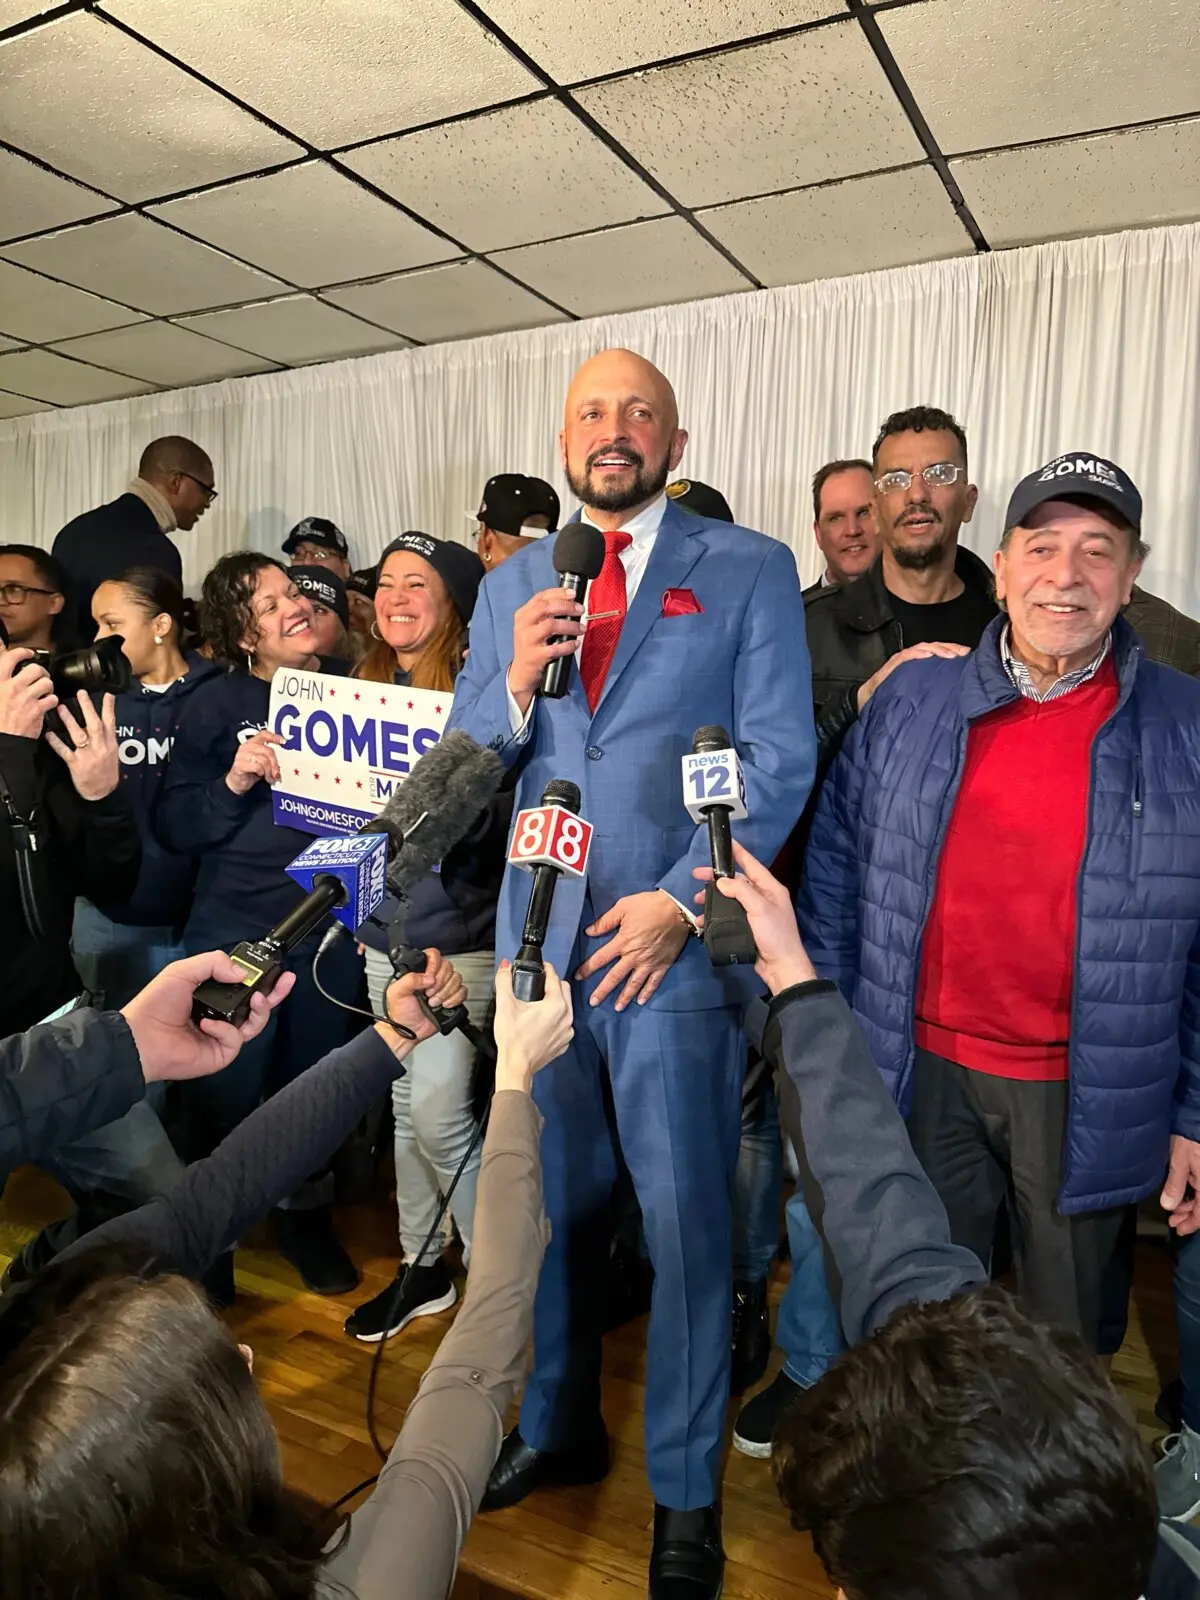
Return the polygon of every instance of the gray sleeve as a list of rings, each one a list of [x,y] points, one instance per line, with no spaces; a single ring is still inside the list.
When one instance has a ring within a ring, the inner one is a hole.
[[[944,1207],[916,1159],[902,1120],[882,1080],[857,1022],[841,995],[825,986],[803,985],[776,998],[767,1030],[768,1058],[779,1059],[797,1093],[806,1158],[824,1202],[823,1233],[842,1281],[842,1323],[849,1343],[856,1343],[883,1325],[901,1305],[945,1299],[988,1280],[975,1254],[952,1243]]]
[[[529,1095],[503,1090],[494,1097],[479,1178],[469,1288],[463,1307],[423,1379],[371,1499],[351,1518],[349,1536],[333,1553],[324,1571],[330,1595],[347,1591],[359,1600],[443,1600],[451,1588],[460,1551],[501,1446],[505,1413],[523,1376],[532,1326],[533,1301],[548,1235],[543,1206],[539,1146],[541,1118]]]

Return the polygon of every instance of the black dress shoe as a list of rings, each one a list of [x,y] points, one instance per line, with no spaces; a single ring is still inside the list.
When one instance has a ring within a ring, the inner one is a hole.
[[[527,1444],[515,1427],[506,1438],[490,1477],[481,1505],[481,1511],[498,1510],[518,1503],[536,1488],[546,1484],[565,1486],[597,1483],[607,1475],[610,1465],[609,1439],[602,1423],[598,1422],[596,1428],[586,1442],[565,1451],[542,1451]]]
[[[725,1558],[721,1542],[719,1510],[715,1505],[688,1511],[679,1511],[655,1504],[654,1539],[649,1569],[649,1600],[718,1600],[722,1589]]]

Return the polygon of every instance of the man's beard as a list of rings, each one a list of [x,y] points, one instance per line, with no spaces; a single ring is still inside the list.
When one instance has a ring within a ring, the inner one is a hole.
[[[610,449],[594,452],[586,463],[583,474],[576,474],[568,467],[568,478],[572,491],[583,504],[594,510],[609,512],[620,512],[642,505],[653,499],[665,488],[670,470],[666,457],[657,469],[647,469],[644,458],[633,451],[624,449],[620,453],[629,457],[636,470],[633,480],[624,488],[615,483],[600,485],[591,479],[591,469],[593,462],[603,456],[618,453]]]
[[[944,525],[935,529],[933,535],[926,544],[916,546],[897,543],[891,548],[891,554],[897,566],[912,571],[923,571],[940,564],[944,558],[947,547],[954,542],[954,536]]]

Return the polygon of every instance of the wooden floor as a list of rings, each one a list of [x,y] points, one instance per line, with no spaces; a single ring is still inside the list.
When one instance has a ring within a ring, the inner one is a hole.
[[[229,1316],[230,1326],[255,1352],[255,1373],[280,1432],[286,1473],[292,1482],[329,1504],[376,1470],[378,1463],[363,1420],[371,1351],[342,1334],[343,1320],[354,1304],[381,1289],[395,1272],[395,1214],[383,1201],[343,1212],[342,1233],[365,1277],[358,1292],[331,1301],[306,1293],[288,1264],[266,1245],[241,1251],[237,1258],[238,1303]],[[642,1415],[644,1323],[634,1323],[610,1336],[606,1344],[604,1406],[615,1449],[614,1470],[602,1485],[589,1489],[541,1491],[509,1511],[478,1518],[464,1552],[455,1600],[492,1600],[517,1594],[539,1600],[632,1600],[645,1594],[653,1509],[644,1471]],[[728,1451],[724,1481],[724,1539],[729,1560],[724,1594],[731,1600],[828,1600],[832,1593],[807,1538],[791,1531],[771,1485],[768,1465]],[[1153,1414],[1160,1372],[1173,1376],[1168,1263],[1161,1247],[1142,1242],[1130,1333],[1113,1369],[1115,1379],[1134,1407],[1149,1442],[1165,1432]],[[386,1348],[377,1394],[376,1419],[385,1446],[393,1439],[423,1371],[453,1314],[417,1321]],[[27,1170],[14,1175],[0,1204],[0,1263],[40,1224],[64,1212],[64,1198],[49,1180]],[[787,1277],[782,1268],[772,1289],[776,1304]]]

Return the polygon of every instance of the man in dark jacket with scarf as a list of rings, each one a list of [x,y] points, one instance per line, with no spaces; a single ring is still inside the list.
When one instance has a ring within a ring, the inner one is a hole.
[[[947,1209],[953,1238],[988,1263],[997,1211],[1011,1189],[1018,1226],[1017,1263],[1023,1296],[1033,1312],[1097,1340],[1100,1278],[1111,1256],[1124,1207],[1159,1188],[1175,1227],[1191,1232],[1200,1184],[1200,685],[1148,660],[1121,613],[1140,568],[1141,496],[1119,467],[1083,451],[1056,459],[1016,487],[995,561],[998,594],[1007,606],[970,658],[917,662],[889,678],[850,733],[817,805],[800,900],[800,923],[819,973],[836,981],[863,1024],[877,1064],[907,1118],[914,1147]]]

